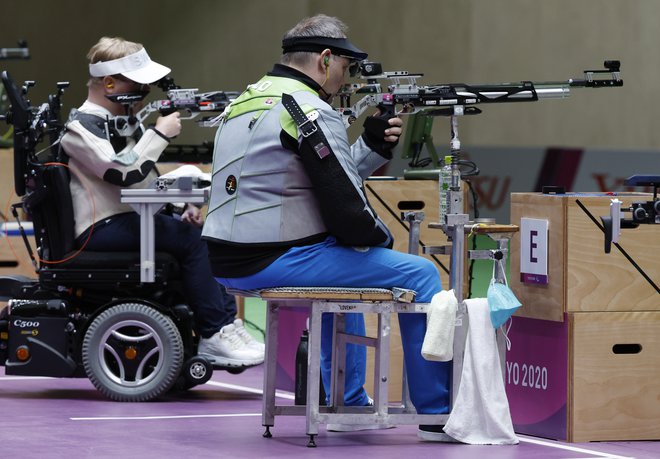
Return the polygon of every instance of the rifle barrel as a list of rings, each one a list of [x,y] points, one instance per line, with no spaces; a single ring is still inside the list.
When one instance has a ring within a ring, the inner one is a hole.
[[[528,100],[532,101],[536,99],[532,90],[524,90],[512,93],[506,91],[490,90],[476,92],[464,91],[456,91],[458,96],[469,98],[478,98],[481,103],[492,101],[502,102],[508,99],[519,101],[523,101]],[[570,94],[570,89],[568,85],[564,85],[540,87],[536,86],[534,88],[538,99],[559,99],[568,97]]]

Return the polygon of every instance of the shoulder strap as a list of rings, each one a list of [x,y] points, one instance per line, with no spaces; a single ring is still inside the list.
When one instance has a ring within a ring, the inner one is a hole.
[[[309,119],[305,114],[292,95],[284,93],[281,100],[283,105],[298,127],[300,132],[303,137],[303,141],[307,141],[311,145],[318,156],[322,159],[329,155],[332,151],[325,136],[316,122]]]

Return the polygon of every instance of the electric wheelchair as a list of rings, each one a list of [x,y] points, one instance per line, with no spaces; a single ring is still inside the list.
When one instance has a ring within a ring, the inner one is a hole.
[[[0,300],[9,301],[0,314],[0,361],[7,375],[66,377],[88,377],[98,390],[112,400],[134,402],[151,400],[173,389],[185,390],[208,381],[213,371],[213,362],[196,354],[197,340],[193,328],[193,315],[184,298],[177,261],[166,253],[156,253],[155,283],[140,282],[140,253],[93,252],[75,249],[73,212],[69,184],[69,172],[56,144],[63,126],[60,121],[61,95],[69,83],[57,83],[58,91],[39,107],[31,106],[26,92],[33,83],[27,82],[20,91],[5,71],[1,79],[12,107],[4,118],[14,127],[14,185],[21,202],[10,207],[21,228],[21,217],[33,220],[35,253],[31,249],[26,233],[22,230],[22,237],[35,266],[37,279],[20,276],[0,277]],[[49,146],[37,153],[37,145],[49,140]],[[245,368],[222,368],[233,373],[240,373]]]

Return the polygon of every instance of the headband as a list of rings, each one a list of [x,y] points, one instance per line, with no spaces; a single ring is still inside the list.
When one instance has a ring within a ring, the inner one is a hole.
[[[283,54],[293,52],[307,51],[308,52],[321,52],[325,49],[329,49],[337,55],[360,61],[367,59],[368,54],[359,49],[346,38],[335,38],[316,36],[310,37],[292,37],[283,39],[282,44]]]

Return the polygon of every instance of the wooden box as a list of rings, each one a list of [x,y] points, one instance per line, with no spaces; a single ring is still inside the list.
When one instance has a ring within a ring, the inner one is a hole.
[[[660,440],[660,366],[657,361],[660,350],[660,311],[643,312],[589,312],[567,313],[564,322],[514,317],[509,334],[511,349],[507,351],[505,374],[506,389],[515,431],[520,433],[574,442],[601,441]]]
[[[548,285],[522,284],[520,277],[520,234],[515,235],[511,243],[511,268],[510,285],[524,306],[518,310],[517,315],[532,318],[562,321],[565,312],[612,311],[660,311],[660,231],[657,225],[644,224],[635,229],[622,229],[618,246],[613,245],[609,255],[604,252],[604,237],[600,216],[609,216],[609,206],[612,196],[590,194],[544,195],[537,193],[513,193],[511,197],[511,223],[519,225],[522,217],[549,220],[548,247]],[[652,195],[639,193],[627,193],[616,197],[623,202],[623,207],[629,206],[632,201],[648,201]]]
[[[511,223],[520,225],[520,218],[548,219],[548,285],[523,284],[520,278],[520,234],[512,240],[510,285],[523,304],[514,317],[509,336],[513,347],[507,353],[505,378],[514,426],[517,432],[576,442],[592,441],[655,440],[660,439],[660,314],[660,264],[657,260],[660,247],[660,228],[656,225],[641,225],[635,229],[623,229],[618,243],[608,255],[604,251],[604,234],[600,224],[600,216],[608,215],[611,196],[578,194],[554,196],[514,193],[512,197]],[[627,194],[616,196],[627,206],[633,201],[647,201],[651,195]]]

